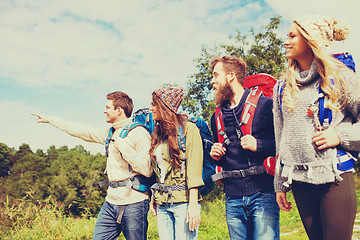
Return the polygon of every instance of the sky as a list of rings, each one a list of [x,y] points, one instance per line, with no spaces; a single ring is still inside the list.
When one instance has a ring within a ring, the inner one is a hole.
[[[329,52],[348,52],[352,54],[356,63],[360,62],[360,50],[357,46],[360,39],[360,16],[358,12],[360,2],[356,0],[304,0],[300,1],[278,0],[143,0],[126,1],[122,0],[55,0],[51,1],[39,0],[1,0],[0,7],[0,142],[16,149],[23,143],[29,144],[33,151],[40,149],[45,151],[52,145],[59,147],[66,145],[71,148],[81,144],[92,153],[104,153],[104,148],[101,144],[89,143],[71,136],[47,124],[39,124],[31,113],[37,113],[54,116],[100,128],[107,126],[104,112],[107,93],[119,90],[128,93],[132,98],[136,109],[149,106],[152,91],[164,84],[177,84],[186,89],[186,84],[190,75],[196,72],[194,61],[200,54],[202,46],[212,47],[229,41],[229,36],[239,30],[243,33],[268,24],[271,17],[282,16],[282,23],[279,30],[279,36],[285,38],[292,19],[296,16],[313,14],[330,16],[344,20],[350,25],[351,33],[348,39],[332,47]]]

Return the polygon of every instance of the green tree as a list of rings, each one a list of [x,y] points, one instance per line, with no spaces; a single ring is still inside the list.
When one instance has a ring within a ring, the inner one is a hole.
[[[10,169],[12,165],[13,160],[12,159],[12,149],[9,148],[6,144],[2,143],[0,143],[0,177],[7,176],[10,174]]]
[[[10,200],[19,199],[31,194],[31,200],[35,202],[43,200],[50,197],[54,201],[68,213],[79,215],[86,212],[94,214],[98,212],[104,200],[106,193],[106,189],[98,187],[98,183],[106,178],[103,173],[106,165],[106,157],[100,154],[92,155],[80,145],[70,150],[67,146],[63,146],[57,149],[53,145],[45,152],[39,149],[34,153],[27,144],[22,144],[17,152],[4,144],[0,144],[0,161],[1,167],[6,166],[10,169],[11,174],[0,177],[0,193],[1,199],[8,195]]]
[[[100,208],[106,194],[104,189],[100,189],[98,183],[106,178],[102,174],[104,171],[106,162],[106,158],[101,154],[93,155],[86,151],[83,146],[79,145],[69,151],[67,147],[62,147],[56,151],[57,158],[51,161],[49,170],[50,176],[48,184],[47,195],[51,195],[64,209],[68,210],[73,214],[78,215],[85,211],[95,214]],[[55,154],[54,149],[52,149],[52,154]]]
[[[38,195],[34,198],[40,199],[44,196],[39,189],[39,185],[43,178],[43,173],[46,168],[45,159],[32,152],[28,144],[22,144],[17,151],[13,154],[12,159],[12,165],[10,169],[10,175],[3,177],[1,181],[3,183],[0,190],[4,195],[8,195],[14,198],[21,198],[25,196],[27,192],[31,190],[33,192]]]
[[[216,107],[211,93],[212,89],[211,81],[212,73],[209,64],[210,59],[215,56],[228,55],[242,58],[247,64],[247,74],[249,75],[262,72],[267,73],[277,78],[281,75],[285,67],[285,53],[282,44],[283,40],[277,37],[276,31],[281,21],[281,16],[270,18],[269,24],[261,28],[258,33],[252,28],[248,33],[243,34],[238,31],[234,35],[229,37],[233,43],[228,45],[224,44],[219,45],[212,48],[203,47],[201,53],[200,57],[194,60],[198,71],[190,76],[187,85],[188,92],[183,101],[183,109],[193,115],[204,118],[208,122],[210,122],[210,118]]]

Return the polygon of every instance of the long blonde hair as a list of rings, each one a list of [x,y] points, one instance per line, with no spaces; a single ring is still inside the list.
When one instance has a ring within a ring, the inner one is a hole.
[[[312,51],[317,67],[317,72],[319,73],[321,80],[321,88],[326,96],[329,98],[329,108],[333,110],[339,110],[345,104],[346,94],[347,94],[345,84],[343,80],[345,73],[352,70],[349,70],[346,66],[324,51],[324,45],[328,45],[330,43],[325,41],[320,41],[317,39],[312,38],[295,22],[293,22],[302,36],[304,37],[305,41]],[[296,72],[299,68],[297,61],[289,58],[285,79],[286,79],[282,99],[285,105],[292,111],[295,109],[296,98],[296,94],[299,90],[299,85],[296,81]],[[340,99],[342,94],[344,94],[344,98]]]

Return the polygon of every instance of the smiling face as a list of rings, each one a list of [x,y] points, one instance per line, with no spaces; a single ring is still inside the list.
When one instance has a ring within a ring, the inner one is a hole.
[[[106,122],[109,123],[114,123],[119,121],[120,120],[121,112],[120,108],[115,108],[112,100],[108,100],[107,104],[106,105],[104,113],[106,114]]]
[[[307,58],[313,55],[312,51],[310,47],[307,43],[306,40],[301,34],[298,29],[298,27],[294,22],[291,26],[287,35],[288,37],[284,44],[286,47],[286,57],[289,59],[295,60],[299,61],[299,60]]]

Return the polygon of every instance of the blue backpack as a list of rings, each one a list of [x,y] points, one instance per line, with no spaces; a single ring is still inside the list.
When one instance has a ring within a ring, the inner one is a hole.
[[[206,122],[201,118],[191,117],[189,121],[194,123],[199,129],[202,140],[203,150],[203,161],[202,178],[205,186],[199,187],[199,191],[202,196],[206,196],[208,194],[214,189],[215,185],[211,177],[212,175],[216,173],[215,169],[216,165],[214,161],[210,155],[211,148],[213,144],[212,142],[212,138],[210,130]],[[186,144],[185,137],[183,134],[182,128],[179,128],[179,132],[178,139],[180,149],[185,153],[186,149]]]
[[[207,124],[203,119],[193,117],[188,120],[196,124],[199,129],[202,140],[203,150],[203,161],[202,178],[205,185],[198,189],[202,196],[204,196],[210,193],[214,189],[215,185],[211,178],[211,175],[215,174],[215,168],[216,166],[214,160],[210,157],[210,153],[212,145],[212,138],[210,130]],[[144,108],[136,111],[133,115],[133,120],[140,123],[146,127],[150,134],[154,129],[154,123],[153,119],[152,114],[149,110],[149,108]],[[179,147],[184,153],[186,150],[185,135],[183,137],[182,128],[179,129],[180,134],[178,137]],[[182,165],[186,163],[184,161]]]
[[[343,147],[339,146],[337,148],[337,157],[339,160],[339,163],[337,164],[337,168],[342,171],[346,171],[352,169],[354,166],[354,164],[357,159],[359,155],[359,151],[355,151],[345,150]],[[321,126],[325,126],[330,124],[332,120],[332,110],[324,107],[325,96],[323,91],[319,85],[319,94],[322,94],[318,101],[319,104],[318,109],[318,113],[319,121]],[[350,69],[355,72],[355,63],[351,55],[347,53],[343,54],[334,54],[333,57],[346,65]],[[281,97],[284,89],[284,84],[285,83],[281,84],[279,82],[277,92],[279,97],[279,101],[280,109],[282,109],[282,101]],[[340,161],[343,158],[347,160],[340,162]]]
[[[339,61],[343,63],[350,69],[355,72],[355,63],[351,54],[347,53],[341,53],[339,54],[333,54],[332,56],[338,60]]]

